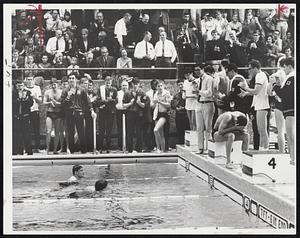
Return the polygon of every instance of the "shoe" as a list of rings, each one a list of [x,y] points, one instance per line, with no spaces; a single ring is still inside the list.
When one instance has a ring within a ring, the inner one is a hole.
[[[199,155],[204,153],[204,150],[203,149],[199,149],[199,151],[195,153],[198,154],[199,154]]]
[[[224,166],[228,169],[234,169],[234,165],[230,162],[231,163],[228,163]]]
[[[58,151],[54,151],[53,154],[59,154]]]
[[[71,154],[71,152],[68,148],[66,151],[67,154]]]
[[[111,153],[110,152],[110,150],[106,150],[107,154]]]

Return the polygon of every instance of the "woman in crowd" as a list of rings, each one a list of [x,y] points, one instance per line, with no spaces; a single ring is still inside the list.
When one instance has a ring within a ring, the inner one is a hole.
[[[117,59],[117,68],[132,68],[132,59],[127,56],[127,52],[126,49],[122,48],[120,51],[121,57]]]
[[[62,90],[58,88],[58,83],[56,79],[57,78],[52,78],[50,82],[50,89],[46,90],[45,94],[44,95],[44,103],[47,107],[46,126],[46,151],[48,155],[49,153],[51,137],[51,132],[54,125],[55,138],[54,136],[54,145],[53,154],[58,154],[57,147],[58,147],[58,143],[60,140],[60,148],[62,151],[64,139],[63,130],[61,107],[61,100]]]
[[[166,151],[167,151],[167,149],[165,143],[164,130],[164,126],[168,123],[169,119],[169,117],[168,112],[171,106],[171,97],[170,92],[165,89],[165,85],[164,80],[159,80],[159,82],[157,85],[157,91],[154,96],[153,102],[155,105],[153,120],[155,120],[154,134],[157,147],[157,152]]]
[[[267,35],[266,48],[267,46],[266,61],[266,67],[276,67],[276,63],[278,56],[278,51],[279,53],[278,47],[274,44],[274,40],[272,36],[270,34],[268,37]]]

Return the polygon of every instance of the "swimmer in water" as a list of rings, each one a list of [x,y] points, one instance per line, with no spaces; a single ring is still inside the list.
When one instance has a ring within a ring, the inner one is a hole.
[[[67,182],[60,182],[59,185],[63,187],[70,186],[68,185],[78,184],[81,178],[84,177],[84,173],[83,168],[81,165],[75,165],[72,167],[72,171],[73,175],[69,178]]]
[[[69,197],[72,198],[77,198],[85,196],[93,196],[107,187],[107,183],[108,184],[106,180],[100,179],[101,180],[97,180],[95,184],[95,191],[87,190],[88,189],[76,191],[72,193],[69,194]]]

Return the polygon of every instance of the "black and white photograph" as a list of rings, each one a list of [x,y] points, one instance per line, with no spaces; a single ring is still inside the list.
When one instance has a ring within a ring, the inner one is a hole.
[[[48,234],[122,234],[257,234],[296,234],[296,165],[296,79],[296,4],[280,2],[268,3],[200,3],[196,4],[116,3],[3,3],[3,182],[3,234]]]

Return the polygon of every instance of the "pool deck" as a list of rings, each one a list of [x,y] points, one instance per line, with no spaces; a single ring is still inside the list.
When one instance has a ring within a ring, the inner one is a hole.
[[[177,152],[180,158],[178,162],[187,169],[194,173],[211,184],[211,186],[220,190],[239,203],[248,211],[270,222],[274,217],[276,218],[273,225],[274,227],[279,226],[279,228],[282,224],[278,224],[277,218],[281,218],[285,221],[288,228],[292,228],[295,227],[296,201],[296,183],[272,183],[269,178],[262,176],[256,179],[256,183],[253,183],[251,176],[247,175],[243,173],[240,165],[235,165],[233,170],[225,168],[226,158],[218,159],[217,163],[215,159],[211,158],[207,155],[198,155],[194,152],[190,152],[185,146],[177,145]],[[265,213],[265,209],[271,212],[269,213]]]

